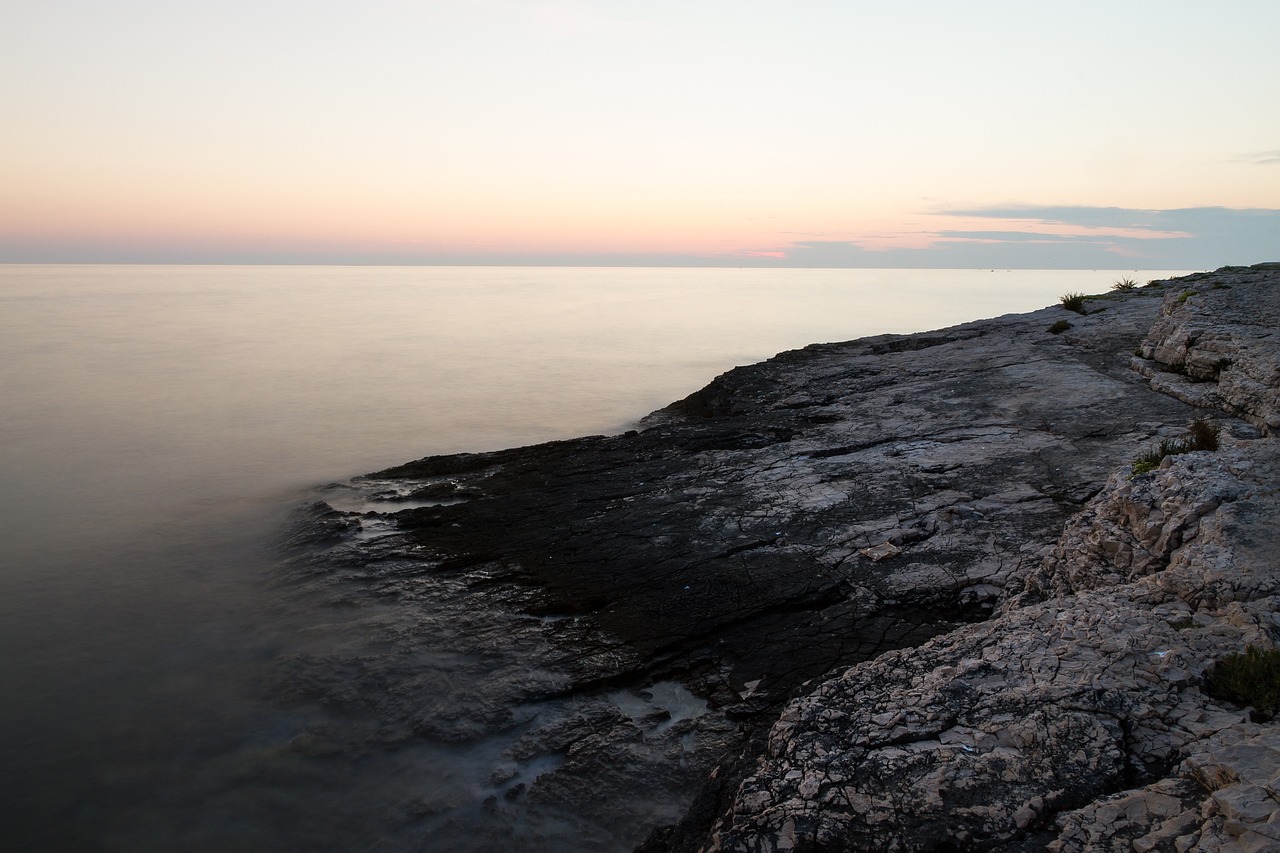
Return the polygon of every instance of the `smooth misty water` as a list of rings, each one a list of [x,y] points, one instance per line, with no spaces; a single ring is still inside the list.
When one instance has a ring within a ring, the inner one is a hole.
[[[272,578],[269,545],[285,514],[316,486],[433,453],[488,449],[626,428],[641,416],[706,384],[717,372],[813,342],[919,330],[1052,304],[1066,291],[1101,292],[1126,273],[1065,271],[62,266],[0,266],[0,513],[7,527],[0,543],[0,819],[13,849],[366,849],[433,848],[431,836],[382,835],[378,816],[406,785],[464,785],[465,759],[451,764],[417,746],[349,763],[325,776],[310,766],[260,760],[314,722],[315,709],[274,703],[262,693],[262,675],[280,656],[351,639],[338,616],[297,606]]]

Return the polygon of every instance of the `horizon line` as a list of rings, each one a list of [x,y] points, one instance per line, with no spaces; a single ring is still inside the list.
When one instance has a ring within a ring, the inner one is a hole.
[[[907,270],[988,270],[993,271],[1038,270],[1089,271],[1164,271],[1190,269],[1184,266],[1117,266],[1111,267],[1084,265],[1031,266],[1023,265],[929,266],[907,265],[878,266],[874,265],[826,264],[696,263],[556,262],[390,261],[329,261],[273,260],[255,261],[233,260],[29,260],[0,260],[0,266],[231,266],[244,267],[268,266],[329,267],[531,267],[554,268],[753,269],[787,270],[792,269]],[[1206,268],[1195,271],[1211,271]]]

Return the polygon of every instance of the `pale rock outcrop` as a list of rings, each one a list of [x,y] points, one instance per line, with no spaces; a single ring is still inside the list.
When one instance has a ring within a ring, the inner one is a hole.
[[[1280,764],[1280,731],[1270,725],[1237,724],[1201,741],[1177,769],[1177,775],[1142,788],[1107,797],[1059,817],[1060,838],[1048,847],[1054,853],[1083,853],[1087,851],[1217,851],[1239,853],[1280,850],[1280,821],[1277,817],[1277,800],[1280,796],[1277,768]]]
[[[1193,405],[1217,408],[1257,425],[1270,433],[1280,428],[1280,353],[1274,340],[1280,325],[1280,289],[1271,286],[1280,264],[1263,264],[1245,268],[1232,268],[1181,278],[1186,287],[1166,294],[1160,316],[1141,345],[1141,356],[1149,362],[1136,362],[1137,369],[1151,379],[1152,387]]]

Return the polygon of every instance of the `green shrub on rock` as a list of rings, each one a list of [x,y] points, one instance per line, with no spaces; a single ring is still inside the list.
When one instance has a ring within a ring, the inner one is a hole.
[[[1203,419],[1197,419],[1189,425],[1190,438],[1184,443],[1187,448],[1180,452],[1187,452],[1199,450],[1214,451],[1219,449],[1220,426],[1211,422]]]
[[[1060,297],[1060,303],[1065,308],[1080,314],[1085,314],[1084,303],[1086,298],[1086,294],[1075,292],[1070,292]]]
[[[1205,692],[1211,696],[1238,704],[1252,706],[1259,720],[1269,720],[1280,708],[1280,650],[1273,649],[1265,650],[1250,644],[1243,654],[1228,655],[1214,666],[1205,684]]]
[[[1196,419],[1189,427],[1189,437],[1185,439],[1163,439],[1157,447],[1141,455],[1134,460],[1131,470],[1131,476],[1137,476],[1157,469],[1165,457],[1196,451],[1216,451],[1219,446],[1220,426],[1204,419]]]

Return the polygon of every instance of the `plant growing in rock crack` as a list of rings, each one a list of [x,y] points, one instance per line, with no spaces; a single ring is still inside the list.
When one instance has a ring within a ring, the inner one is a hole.
[[[1216,663],[1206,680],[1205,691],[1208,695],[1242,705],[1251,705],[1255,712],[1255,721],[1263,722],[1271,719],[1280,708],[1280,650],[1273,649],[1265,650],[1251,644],[1246,649],[1244,653],[1229,655]]]
[[[1157,469],[1165,457],[1196,451],[1216,451],[1219,446],[1220,426],[1204,419],[1196,419],[1189,427],[1189,436],[1185,439],[1163,439],[1157,447],[1141,455],[1134,460],[1131,470],[1131,476],[1138,476]]]
[[[1059,334],[1071,328],[1072,327],[1070,322],[1066,320],[1057,320],[1047,328],[1047,331],[1052,334]]]
[[[1218,450],[1219,446],[1220,426],[1204,419],[1195,419],[1189,427],[1189,445],[1185,452],[1197,450],[1214,451]]]
[[[1132,290],[1138,287],[1137,282],[1133,279],[1125,277],[1115,282],[1112,287],[1112,290],[1120,292]]]
[[[1060,297],[1060,302],[1062,307],[1080,314],[1085,314],[1084,303],[1086,298],[1086,294],[1075,292],[1070,292]]]

